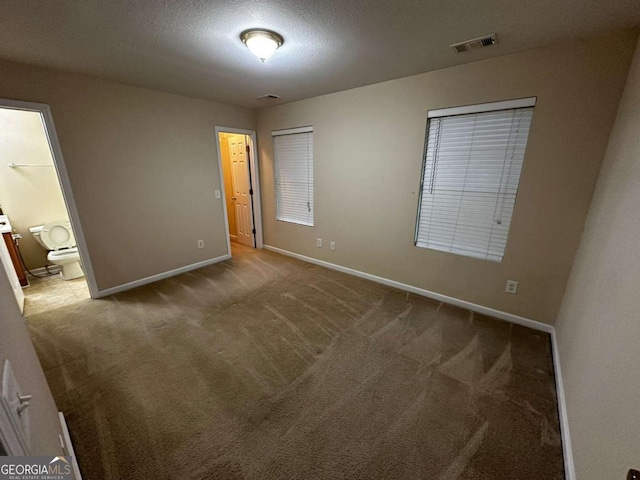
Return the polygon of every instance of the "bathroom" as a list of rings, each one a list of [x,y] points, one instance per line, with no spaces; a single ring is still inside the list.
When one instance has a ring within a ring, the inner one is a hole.
[[[40,112],[7,108],[2,107],[0,111],[0,229],[3,237],[2,248],[3,264],[10,278],[17,276],[24,296],[24,316],[32,315],[90,298],[78,251],[43,120]],[[16,299],[22,295],[16,291]]]

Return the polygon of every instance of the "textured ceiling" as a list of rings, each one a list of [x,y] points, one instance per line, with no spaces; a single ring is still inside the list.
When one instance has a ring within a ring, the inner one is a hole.
[[[0,5],[0,57],[13,60],[90,74],[130,84],[251,107],[271,105],[273,101],[255,99],[264,94],[278,94],[287,102],[536,47],[569,39],[640,24],[640,0],[403,0],[399,1],[381,0],[208,0],[1,0]],[[254,27],[273,29],[283,35],[285,43],[264,65],[248,51],[238,38],[241,31]],[[457,55],[449,48],[450,44],[496,32],[500,44],[483,50]]]

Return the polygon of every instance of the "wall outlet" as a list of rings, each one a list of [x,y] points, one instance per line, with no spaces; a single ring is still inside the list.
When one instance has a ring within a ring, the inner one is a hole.
[[[318,238],[316,243],[317,245],[317,247],[322,247],[322,239],[320,238]]]
[[[335,251],[336,249],[336,243],[333,241],[331,241],[330,244],[330,250]]]
[[[518,286],[519,286],[519,282],[511,280],[508,280],[506,284],[505,292],[512,294],[517,294]]]
[[[220,199],[221,197],[221,191],[219,190],[215,190],[214,193],[215,193],[215,197],[216,199]]]
[[[201,239],[197,241],[197,245],[199,249],[204,248],[204,240]]]

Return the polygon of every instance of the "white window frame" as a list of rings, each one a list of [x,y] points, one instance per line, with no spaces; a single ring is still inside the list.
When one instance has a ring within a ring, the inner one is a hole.
[[[433,119],[465,115],[480,114],[503,111],[514,111],[520,109],[528,109],[532,110],[536,103],[536,97],[525,98],[457,107],[437,109],[438,110],[431,110],[427,112],[427,129],[425,139],[425,146],[422,161],[422,174],[420,182],[420,194],[416,219],[416,225],[414,243],[417,247],[435,250],[486,260],[498,262],[502,262],[506,248],[513,211],[508,209],[508,223],[503,227],[502,236],[505,238],[498,240],[497,246],[490,239],[485,252],[482,247],[478,248],[474,243],[474,240],[480,242],[488,229],[486,225],[480,227],[474,232],[475,225],[471,225],[468,230],[474,233],[460,234],[462,240],[454,233],[451,238],[451,243],[448,247],[445,243],[439,243],[435,238],[432,242],[428,229],[432,226],[426,227],[424,224],[440,215],[441,220],[440,227],[446,230],[447,226],[457,222],[459,218],[460,210],[457,213],[455,222],[449,222],[441,219],[446,218],[446,205],[450,199],[462,203],[468,191],[465,189],[467,180],[472,177],[467,176],[467,171],[464,172],[464,177],[459,177],[464,183],[460,185],[459,195],[453,192],[453,196],[447,197],[450,192],[441,193],[439,198],[435,192],[432,197],[427,197],[433,193],[425,192],[428,188],[424,185],[427,178],[431,178],[430,183],[437,177],[437,166],[442,160],[438,152],[438,144],[436,144],[430,149],[429,141],[434,139],[436,136],[432,135],[430,130]],[[517,176],[517,183],[515,183],[516,192],[508,194],[500,191],[495,192],[497,203],[502,196],[504,203],[504,198],[509,197],[509,209],[512,209],[515,204],[515,198],[520,181],[522,171],[518,171]],[[524,146],[526,151],[530,129],[529,125],[524,140]],[[423,202],[428,199],[428,205],[431,205],[431,209],[423,211]],[[449,148],[455,146],[455,142],[449,136],[450,140]],[[507,168],[506,164],[501,168],[503,177]],[[437,132],[437,141],[442,141],[441,133]],[[476,195],[478,190],[471,189],[471,196]],[[459,174],[454,170],[445,170],[445,172]],[[469,159],[466,164],[468,169],[472,163]],[[523,161],[525,153],[522,153],[519,161]],[[513,132],[514,128],[512,123],[510,132]],[[424,220],[424,222],[421,231],[421,220]],[[507,157],[505,152],[504,161],[507,162]],[[448,180],[457,178],[456,174]],[[460,161],[454,157],[453,161]],[[531,122],[533,117],[533,113],[531,113]],[[510,137],[507,144],[512,141]],[[442,126],[442,121],[437,123]],[[472,223],[476,220],[473,216]],[[431,162],[431,168],[427,165]],[[472,128],[476,129],[475,123]],[[512,156],[510,162],[514,161]],[[489,238],[492,239],[493,232]],[[464,237],[470,238],[466,241]],[[446,168],[456,168],[448,166]],[[522,135],[521,131],[518,135]],[[484,221],[480,221],[484,225]],[[456,226],[454,230],[459,228]],[[433,192],[433,186],[431,190]]]
[[[275,184],[276,220],[289,223],[306,226],[314,226],[315,220],[314,189],[313,170],[314,166],[313,157],[313,126],[303,126],[294,128],[275,130],[271,132],[274,142],[274,162]],[[302,134],[311,134],[311,150],[307,156],[309,175],[308,183],[307,204],[309,211],[308,219],[304,219],[291,213],[283,213],[281,210],[280,192],[279,171],[278,157],[275,143],[277,137],[292,135],[299,135]]]

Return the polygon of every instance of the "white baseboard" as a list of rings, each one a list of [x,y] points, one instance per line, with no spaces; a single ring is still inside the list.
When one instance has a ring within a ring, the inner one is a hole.
[[[505,312],[434,292],[410,285],[346,267],[316,259],[268,245],[264,245],[265,249],[289,256],[311,263],[366,279],[392,287],[407,291],[422,296],[470,310],[475,312],[548,333],[554,332],[553,326],[537,321]]]
[[[101,298],[128,290],[151,283],[187,272],[193,270],[217,263],[231,258],[231,254],[225,254],[225,255],[182,267],[162,273],[150,276],[121,285],[102,290],[98,290],[98,293],[95,298]]]
[[[571,444],[569,427],[566,400],[564,391],[560,360],[555,329],[552,335],[552,347],[558,404],[563,450],[566,480],[575,480],[576,476]]]
[[[82,480],[81,471],[80,473],[79,467],[73,446],[69,433],[66,421],[64,416],[62,412],[59,412],[59,417],[62,429],[63,442],[65,449],[65,454],[72,457],[72,466],[74,474],[76,480]]]
[[[554,326],[530,319],[444,295],[382,277],[324,261],[268,245],[264,245],[265,249],[296,258],[314,264],[369,280],[463,308],[485,315],[548,333],[551,337],[554,368],[562,439],[566,480],[575,480],[575,472],[570,439],[566,405],[559,357]]]

